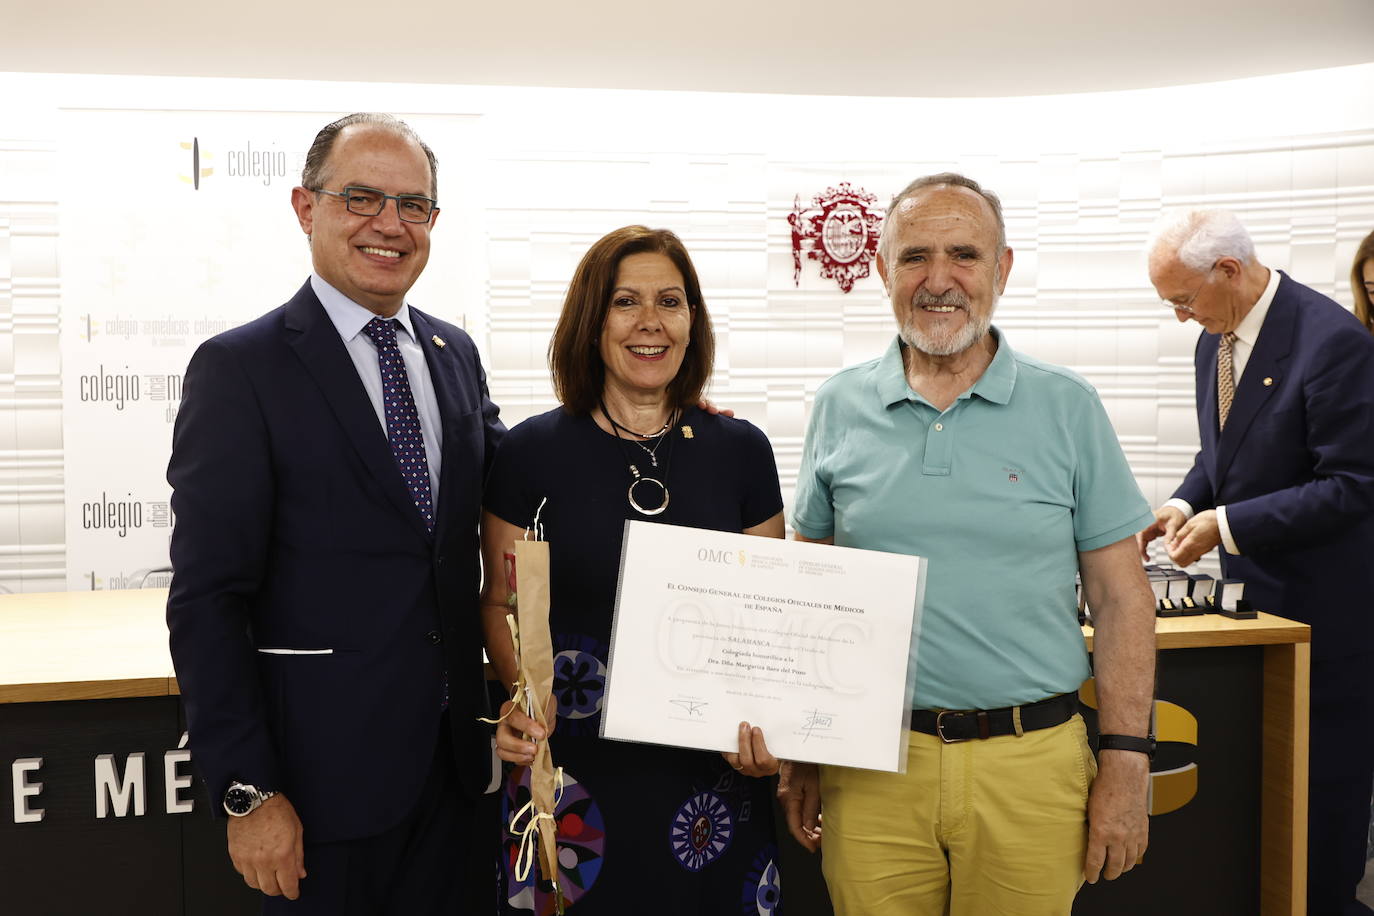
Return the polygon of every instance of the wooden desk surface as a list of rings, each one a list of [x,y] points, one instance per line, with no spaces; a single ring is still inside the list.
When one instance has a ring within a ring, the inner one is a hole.
[[[1186,617],[1156,618],[1156,641],[1158,649],[1194,648],[1249,645],[1271,645],[1289,643],[1307,643],[1311,641],[1310,627],[1305,624],[1261,612],[1254,620],[1234,620],[1215,614]],[[1090,651],[1093,644],[1093,629],[1085,625],[1083,632]]]
[[[168,649],[164,614],[167,589],[84,591],[0,596],[0,703],[175,695],[178,691]],[[1261,612],[1256,620],[1238,621],[1214,615],[1158,619],[1156,629],[1159,649],[1241,645],[1267,645],[1310,642],[1309,626]],[[1092,628],[1084,627],[1084,637],[1092,648]]]
[[[166,589],[149,589],[0,595],[0,703],[155,696],[178,693],[169,652],[165,619]]]

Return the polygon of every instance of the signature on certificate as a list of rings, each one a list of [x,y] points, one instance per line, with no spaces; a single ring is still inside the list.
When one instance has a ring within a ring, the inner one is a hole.
[[[804,719],[802,730],[804,734],[803,741],[808,740],[813,733],[829,731],[833,723],[833,714],[821,712],[814,709],[803,713]]]
[[[684,710],[688,715],[700,717],[705,715],[702,710],[709,704],[707,702],[690,698],[678,698],[668,701]]]

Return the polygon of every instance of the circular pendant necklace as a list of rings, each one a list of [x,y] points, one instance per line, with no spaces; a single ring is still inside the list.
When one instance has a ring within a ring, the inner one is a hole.
[[[628,504],[636,511],[645,516],[655,516],[664,512],[669,505],[670,494],[664,481],[641,472],[631,455],[626,453],[625,445],[627,440],[621,435],[622,431],[641,438],[652,438],[657,440],[652,448],[636,440],[628,440],[648,455],[652,468],[658,469],[657,452],[664,440],[672,437],[668,435],[677,417],[677,409],[671,410],[662,430],[648,436],[642,436],[627,429],[617,422],[608,411],[603,399],[599,404],[603,414],[611,426],[626,461],[632,480],[627,491]],[[658,505],[644,506],[636,498],[637,488],[646,484],[649,490],[640,492],[648,501],[653,499],[653,487],[657,487],[661,498]],[[672,451],[671,444],[666,454],[662,476],[667,478]]]
[[[630,465],[630,469],[635,474],[635,479],[631,484],[627,492],[627,496],[630,506],[640,513],[649,516],[656,516],[665,511],[669,503],[669,493],[665,484],[655,478],[647,477],[641,477],[635,465]],[[647,508],[641,505],[636,501],[635,494],[636,487],[641,484],[653,484],[661,489],[661,502],[656,508]]]

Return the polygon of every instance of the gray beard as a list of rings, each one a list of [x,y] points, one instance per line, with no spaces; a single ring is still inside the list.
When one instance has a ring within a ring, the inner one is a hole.
[[[954,355],[965,351],[984,337],[990,329],[991,314],[996,304],[995,299],[988,313],[980,318],[971,317],[960,330],[933,334],[926,333],[917,325],[914,314],[908,316],[899,326],[899,336],[905,344],[927,355],[941,357]],[[938,304],[968,306],[967,299],[961,295],[952,296],[948,293],[938,298],[922,293],[915,297],[913,307]]]
[[[937,335],[928,335],[909,323],[904,323],[898,333],[905,344],[921,352],[931,356],[949,356],[965,351],[981,339],[990,329],[990,319],[968,323],[956,332]]]

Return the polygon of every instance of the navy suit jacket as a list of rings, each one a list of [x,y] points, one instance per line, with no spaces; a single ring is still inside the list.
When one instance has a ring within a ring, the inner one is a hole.
[[[373,406],[335,327],[307,282],[285,306],[203,343],[187,368],[168,472],[176,521],[170,549],[174,572],[167,609],[171,649],[188,721],[190,747],[216,809],[231,779],[283,791],[297,809],[309,841],[321,842],[376,835],[399,821],[412,807],[435,756],[446,668],[451,700],[451,730],[461,783],[473,795],[490,781],[490,735],[475,719],[487,713],[477,601],[480,573],[477,533],[482,482],[504,428],[490,399],[475,347],[463,330],[411,309],[416,335],[427,360],[442,419],[442,460],[435,529],[428,532],[401,475]]]
[[[1374,651],[1374,338],[1355,317],[1329,298],[1283,275],[1238,387],[1224,432],[1218,434],[1216,367],[1219,335],[1202,333],[1195,352],[1196,385],[1201,447],[1191,470],[1175,494],[1200,512],[1223,504],[1240,557],[1221,550],[1223,573],[1246,582],[1246,594],[1256,609],[1303,621],[1313,627],[1313,657],[1333,657]]]

